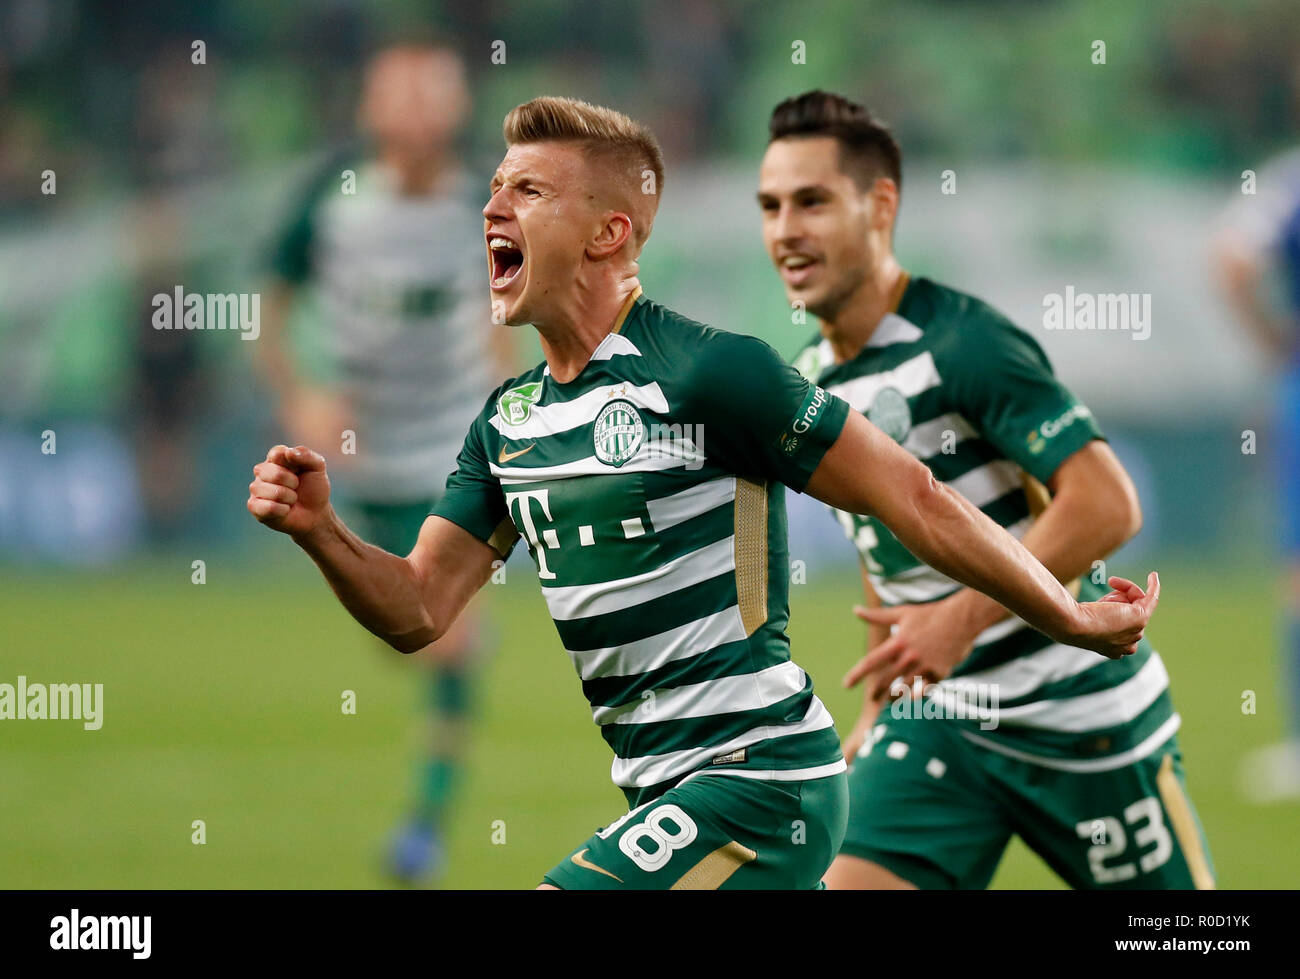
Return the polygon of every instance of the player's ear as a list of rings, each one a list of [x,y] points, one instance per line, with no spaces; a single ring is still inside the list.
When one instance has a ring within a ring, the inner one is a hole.
[[[591,258],[598,260],[607,258],[617,253],[628,241],[632,236],[632,221],[626,213],[619,211],[606,213],[596,235],[589,244],[587,251]]]
[[[892,227],[898,210],[899,196],[897,184],[890,178],[886,177],[880,177],[875,180],[869,193],[872,198],[874,219],[878,226],[886,230]]]

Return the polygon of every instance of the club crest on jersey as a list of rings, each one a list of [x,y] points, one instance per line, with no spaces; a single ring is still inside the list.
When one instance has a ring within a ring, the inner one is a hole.
[[[510,425],[520,425],[527,420],[531,412],[531,407],[540,399],[542,383],[538,381],[518,386],[507,391],[498,399],[498,412],[503,421]]]
[[[873,400],[866,414],[866,418],[897,442],[902,442],[910,431],[912,423],[912,417],[907,399],[896,387],[886,387],[879,391]]]
[[[645,426],[635,406],[625,400],[616,400],[605,405],[596,418],[593,434],[595,456],[605,464],[620,467],[635,455],[645,440]]]

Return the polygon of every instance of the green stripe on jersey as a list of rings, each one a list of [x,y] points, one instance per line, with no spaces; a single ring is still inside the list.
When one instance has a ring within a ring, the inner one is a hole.
[[[1101,435],[1089,411],[1053,376],[1049,362],[1034,340],[984,303],[920,277],[909,282],[896,312],[885,316],[857,357],[837,365],[828,342],[817,337],[796,357],[795,366],[813,382],[845,400],[932,469],[934,475],[1015,536],[1021,538],[1032,522],[1026,476],[1045,484],[1067,457]],[[981,730],[977,720],[958,721],[984,742],[1011,744],[1025,756],[1096,760],[1124,758],[1153,733],[1178,724],[1169,702],[1164,664],[1144,640],[1135,656],[1113,662],[1087,651],[1061,646],[1017,620],[1007,620],[980,634],[970,655],[934,694],[951,705],[980,703],[979,694],[997,689],[1000,721],[994,730]],[[884,605],[934,602],[958,589],[956,582],[919,562],[879,520],[836,511],[836,517],[855,546]],[[1104,590],[1085,580],[1080,598],[1099,598]]]
[[[614,758],[611,775],[635,806],[695,771],[720,765],[792,780],[842,765],[833,725],[804,671],[791,661],[785,629],[789,614],[784,484],[800,491],[847,418],[848,406],[808,382],[759,340],[710,329],[637,297],[619,331],[606,336],[575,380],[560,384],[543,364],[495,392],[471,429],[437,513],[489,542],[505,521],[525,542],[536,565],[544,599]]]

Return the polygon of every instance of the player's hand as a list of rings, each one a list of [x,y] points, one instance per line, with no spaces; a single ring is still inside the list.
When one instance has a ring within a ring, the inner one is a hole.
[[[1160,585],[1158,574],[1153,571],[1148,578],[1146,593],[1135,583],[1121,577],[1109,577],[1108,584],[1113,590],[1098,601],[1080,604],[1078,608],[1083,628],[1080,633],[1070,638],[1070,644],[1091,650],[1113,660],[1134,653],[1159,599]]]
[[[854,607],[855,614],[865,622],[893,628],[891,635],[861,660],[844,678],[845,687],[853,687],[870,675],[874,678],[867,695],[870,700],[885,699],[895,679],[902,678],[910,685],[914,677],[920,677],[928,684],[944,679],[971,652],[975,638],[966,627],[965,621],[952,604],[952,598],[923,605],[905,605],[882,608]]]
[[[296,539],[311,533],[328,516],[330,487],[323,456],[303,446],[291,447],[276,445],[270,449],[265,460],[253,468],[255,479],[250,485],[247,509],[260,522],[274,530],[288,534]]]

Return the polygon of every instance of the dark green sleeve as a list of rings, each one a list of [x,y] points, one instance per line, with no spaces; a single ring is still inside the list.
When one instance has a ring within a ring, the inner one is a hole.
[[[480,413],[471,426],[457,461],[457,468],[447,479],[444,495],[435,505],[432,514],[449,520],[496,549],[503,557],[508,555],[519,536],[509,516],[500,483],[491,473],[484,442],[484,433],[488,426],[486,413]],[[495,399],[488,401],[488,413]]]
[[[323,198],[331,190],[341,187],[341,171],[352,163],[352,152],[337,153],[314,174],[294,200],[280,227],[271,240],[267,261],[273,274],[283,281],[299,286],[310,278],[312,270],[312,251],[316,233],[316,216]]]
[[[778,480],[801,493],[829,447],[838,437],[848,416],[848,404],[815,386],[782,359],[772,347],[756,338],[718,331],[706,343],[694,366],[693,385],[703,431],[705,456],[714,456],[739,475],[749,478]]]
[[[1029,335],[1004,319],[992,319],[965,327],[937,366],[954,401],[954,407],[1002,453],[1044,484],[1067,458],[1094,439],[1104,438],[1089,409],[1056,378],[1044,352]]]

